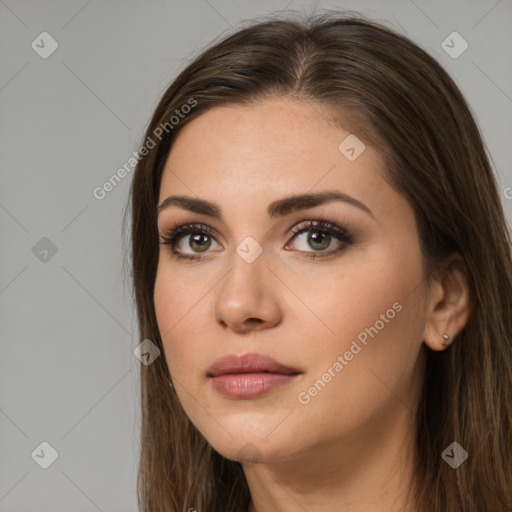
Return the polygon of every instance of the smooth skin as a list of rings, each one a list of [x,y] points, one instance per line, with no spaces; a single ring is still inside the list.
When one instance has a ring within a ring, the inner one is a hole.
[[[173,145],[162,176],[159,204],[170,195],[183,195],[215,202],[222,211],[222,220],[172,205],[158,215],[158,232],[189,223],[201,223],[215,230],[213,235],[197,233],[182,235],[175,247],[183,253],[204,258],[196,261],[176,259],[169,246],[161,243],[154,295],[157,320],[173,384],[186,414],[215,450],[231,460],[241,460],[251,493],[250,512],[332,512],[415,511],[405,499],[415,462],[413,418],[424,376],[423,342],[434,350],[444,350],[442,333],[448,333],[451,340],[464,328],[470,313],[467,273],[462,258],[456,254],[446,260],[446,271],[428,294],[412,206],[385,181],[382,157],[370,145],[352,162],[337,147],[351,132],[330,122],[327,109],[317,103],[277,96],[251,105],[214,107],[185,126]],[[254,399],[229,399],[214,390],[206,372],[220,356],[250,352],[267,355],[302,372],[291,384]],[[277,218],[268,218],[267,205],[286,196],[330,190],[342,192],[365,204],[372,214],[347,202],[333,201]],[[361,332],[373,325],[398,301],[402,308],[361,349],[306,405],[298,401],[299,394],[311,388],[348,350]],[[289,234],[302,221],[325,219],[349,231],[354,240],[335,253],[341,243],[334,235],[320,243],[308,242],[307,236],[326,232],[313,227],[293,237]],[[248,236],[257,241],[263,252],[250,264],[235,251]],[[252,462],[243,460],[246,453],[253,454]],[[305,255],[314,253],[319,257],[309,260]]]

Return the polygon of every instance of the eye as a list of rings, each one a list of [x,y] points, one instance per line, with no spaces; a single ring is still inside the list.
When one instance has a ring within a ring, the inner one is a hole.
[[[341,251],[353,243],[353,236],[344,228],[325,220],[310,220],[299,223],[289,235],[292,239],[284,246],[288,250],[291,241],[296,238],[302,247],[296,250],[307,258],[314,258],[328,256]],[[200,253],[207,253],[214,242],[221,248],[223,247],[215,241],[213,228],[202,224],[187,224],[174,229],[164,229],[160,237],[160,244],[169,246],[173,255],[178,259],[185,259],[199,261],[205,257]],[[334,249],[326,250],[333,242],[337,242]],[[186,249],[191,249],[192,253],[187,253]]]
[[[310,219],[299,224],[291,233],[292,239],[297,239],[300,243],[298,249],[300,253],[304,253],[303,256],[309,258],[325,257],[340,252],[353,243],[354,239],[351,233],[345,228],[325,220],[312,221]],[[330,250],[325,250],[335,242],[335,248]],[[297,249],[297,244],[295,241],[294,245]],[[308,248],[314,249],[310,252]],[[286,247],[288,248],[289,242]]]
[[[217,243],[213,237],[213,230],[208,226],[201,224],[187,224],[171,230],[164,229],[161,238],[161,244],[170,246],[172,254],[179,259],[190,259],[197,260],[202,259],[202,256],[197,256],[197,253],[202,253],[208,251],[213,242]],[[192,249],[192,254],[186,253],[185,251],[186,247]]]

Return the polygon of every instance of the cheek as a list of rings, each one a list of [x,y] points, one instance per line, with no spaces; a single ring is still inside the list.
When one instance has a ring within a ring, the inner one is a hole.
[[[328,393],[324,393],[325,403],[336,403],[334,398],[337,393],[347,397],[344,402],[345,406],[352,405],[356,415],[360,403],[379,403],[389,395],[389,389],[405,388],[412,375],[420,350],[425,321],[424,280],[419,252],[412,250],[405,254],[396,247],[379,252],[373,250],[371,258],[360,257],[351,264],[347,263],[346,271],[330,280],[330,292],[325,294],[320,301],[312,295],[306,299],[317,305],[315,310],[332,332],[322,342],[322,350],[308,345],[304,346],[305,358],[315,362],[314,373],[306,385],[310,385],[317,379],[342,356],[347,361]]]
[[[213,283],[198,272],[194,277],[191,272],[186,273],[187,278],[180,277],[178,273],[163,265],[158,268],[154,290],[154,301],[156,318],[164,349],[165,355],[170,372],[180,380],[190,378],[190,369],[198,367],[198,356],[207,342],[208,327],[205,325],[211,312],[208,308],[208,293]]]
[[[310,309],[304,312],[307,317],[310,333],[314,324],[325,341],[330,340],[339,348],[356,337],[368,329],[375,333],[374,326],[381,333],[390,333],[396,327],[405,328],[409,323],[402,324],[402,319],[414,320],[414,315],[409,315],[410,311],[418,310],[418,291],[421,294],[423,277],[420,257],[412,249],[404,256],[398,248],[384,247],[379,251],[375,247],[370,251],[355,251],[338,265],[321,270],[311,269],[308,273],[295,271],[293,292],[302,300],[300,305],[297,301],[297,306],[302,311],[305,304],[310,305]],[[297,322],[304,323],[306,319],[303,314],[297,316]]]
[[[308,442],[319,443],[336,439],[362,428],[379,423],[393,411],[407,412],[407,407],[413,407],[419,374],[416,370],[424,322],[422,311],[422,288],[417,286],[417,276],[398,276],[390,271],[389,279],[375,279],[367,273],[344,279],[345,291],[329,302],[317,303],[319,314],[336,334],[321,337],[313,344],[306,342],[299,349],[309,368],[294,397],[300,418],[307,418],[316,428]],[[307,331],[303,321],[304,332],[311,332],[311,326]]]
[[[310,361],[310,372],[303,387],[310,386],[338,361],[338,356],[346,356],[347,364],[336,374],[344,376],[333,380],[332,391],[347,393],[355,399],[354,404],[360,399],[371,401],[379,396],[374,387],[379,386],[385,395],[387,391],[370,370],[383,377],[390,386],[397,385],[404,375],[409,375],[415,364],[421,344],[421,336],[425,325],[423,276],[419,252],[410,249],[404,253],[396,247],[389,247],[381,251],[373,250],[345,259],[343,271],[331,272],[319,281],[317,276],[310,275],[297,282],[295,290],[304,303],[313,305],[314,317],[310,312],[296,317],[297,325],[295,331],[307,334],[301,336],[300,348],[304,361]],[[327,282],[322,293],[310,283]]]

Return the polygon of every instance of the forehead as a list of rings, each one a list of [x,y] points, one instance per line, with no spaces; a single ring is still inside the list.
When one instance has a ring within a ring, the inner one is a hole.
[[[252,147],[264,154],[280,149],[285,151],[289,149],[295,151],[300,142],[321,131],[323,139],[329,131],[334,143],[345,133],[350,133],[350,128],[335,125],[330,116],[328,108],[315,102],[307,102],[286,97],[282,98],[271,98],[248,104],[240,105],[236,104],[216,106],[201,114],[182,129],[174,143],[174,148],[178,150],[177,146],[204,141],[215,141],[216,148],[221,145],[225,149],[241,144],[245,146],[249,142]],[[326,140],[324,146],[332,141]]]
[[[345,126],[334,125],[327,108],[315,103],[286,98],[274,98],[247,105],[232,105],[215,107],[203,113],[184,127],[175,140],[167,160],[162,178],[160,198],[170,190],[203,195],[224,187],[250,194],[271,188],[275,190],[301,193],[314,187],[344,186],[360,192],[375,184],[375,180],[383,171],[383,163],[378,152],[351,133],[348,121]],[[351,162],[342,151],[347,140],[361,153]]]

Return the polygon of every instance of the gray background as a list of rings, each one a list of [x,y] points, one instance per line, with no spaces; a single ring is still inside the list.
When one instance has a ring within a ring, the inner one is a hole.
[[[333,2],[196,0],[192,1],[28,1],[0,0],[0,110],[1,185],[0,196],[1,258],[0,275],[1,340],[0,381],[0,511],[135,511],[139,416],[139,361],[132,353],[139,343],[127,279],[122,272],[124,251],[121,221],[132,172],[101,201],[91,194],[115,173],[140,145],[144,128],[162,92],[188,60],[212,40],[236,29],[241,21],[287,8],[305,12],[333,7],[356,9],[403,32],[434,56],[450,72],[470,103],[488,145],[509,222],[512,217],[511,121],[512,103],[512,0],[448,1],[345,1]],[[470,44],[458,58],[449,57],[440,44],[455,30]],[[47,50],[50,44],[37,37],[45,30],[58,42],[58,49],[45,60],[30,46],[34,40]],[[58,458],[45,470],[35,461],[51,455],[43,440],[58,452]],[[41,253],[53,244],[57,252]]]

